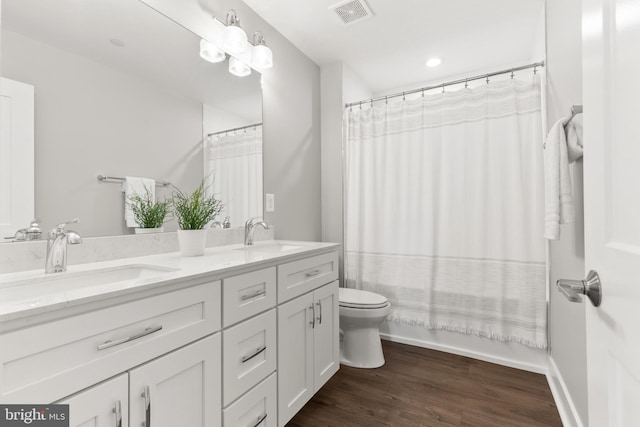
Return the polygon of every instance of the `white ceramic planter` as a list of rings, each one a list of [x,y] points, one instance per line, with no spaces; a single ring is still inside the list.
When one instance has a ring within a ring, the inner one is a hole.
[[[135,234],[145,234],[160,233],[164,231],[164,228],[162,227],[158,227],[160,228],[135,228]]]
[[[201,229],[199,230],[177,230],[179,244],[181,255],[187,257],[198,256],[202,256],[204,253],[206,242],[206,229]]]

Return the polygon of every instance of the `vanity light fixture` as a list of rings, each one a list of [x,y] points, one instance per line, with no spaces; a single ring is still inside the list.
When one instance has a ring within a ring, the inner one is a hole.
[[[215,44],[203,39],[200,42],[200,54],[201,58],[207,61],[212,63],[216,63],[224,61],[227,55],[219,48]]]
[[[253,47],[251,61],[251,66],[259,70],[263,70],[268,69],[273,67],[273,54],[270,48],[266,44],[265,40],[261,32],[258,31],[253,34]]]
[[[241,77],[247,76],[251,74],[251,68],[247,65],[235,57],[231,56],[229,60],[229,67],[228,69],[230,73],[236,76]]]
[[[234,9],[230,9],[227,13],[226,18],[226,25],[223,31],[222,38],[222,48],[231,55],[236,55],[245,52],[249,45],[246,32],[240,27],[240,22]]]

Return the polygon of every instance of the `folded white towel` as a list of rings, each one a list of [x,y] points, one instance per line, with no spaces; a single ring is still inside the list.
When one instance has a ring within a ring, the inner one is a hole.
[[[544,237],[553,240],[560,239],[560,224],[573,222],[575,218],[575,210],[572,197],[572,188],[569,168],[569,164],[582,156],[582,130],[580,125],[567,117],[560,120],[552,126],[544,146],[545,194],[545,228]]]
[[[133,177],[126,176],[122,186],[122,190],[124,193],[125,200],[124,213],[124,217],[127,227],[139,227],[135,219],[130,203],[130,197],[136,194],[144,197],[148,191],[155,202],[155,180],[147,178]]]

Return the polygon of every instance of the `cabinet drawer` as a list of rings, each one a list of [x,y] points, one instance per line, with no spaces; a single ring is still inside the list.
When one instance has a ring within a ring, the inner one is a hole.
[[[273,309],[268,312],[223,331],[223,406],[227,406],[250,388],[275,371],[277,362],[276,343],[276,311]]]
[[[284,264],[278,266],[278,303],[282,303],[332,281],[338,279],[338,256],[337,252],[334,252],[326,254],[320,255]]]
[[[0,400],[4,403],[41,402],[51,402],[85,388],[220,329],[220,281],[205,283],[179,290],[149,297],[0,335]]]
[[[276,375],[274,372],[270,377],[248,392],[237,401],[224,410],[223,415],[224,427],[277,427],[277,404],[276,400],[277,392],[277,384]]]
[[[232,277],[223,280],[223,326],[226,327],[264,311],[275,306],[276,302],[276,272],[275,267],[269,268]]]

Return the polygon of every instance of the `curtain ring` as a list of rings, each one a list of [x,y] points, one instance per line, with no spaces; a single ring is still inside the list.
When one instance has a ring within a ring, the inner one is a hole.
[[[422,98],[424,98],[425,94],[425,90],[423,87],[421,93]]]
[[[511,79],[514,79],[514,71],[515,70],[511,69]]]
[[[359,109],[362,110],[362,101],[360,101],[359,105]]]
[[[405,92],[402,92],[402,95],[403,101],[406,101]]]
[[[442,93],[445,93],[445,86],[443,83],[442,88]]]
[[[351,105],[353,104],[349,105],[349,111],[352,112],[353,110],[352,109],[353,105]]]
[[[534,65],[534,70],[533,72],[535,76],[537,73],[537,65]]]
[[[486,83],[489,84],[490,83],[489,76],[487,73],[486,78]]]
[[[465,79],[465,88],[468,88],[468,79]]]
[[[388,105],[388,96],[385,96],[385,104]]]
[[[373,99],[371,99],[370,102],[370,107],[373,108]]]

